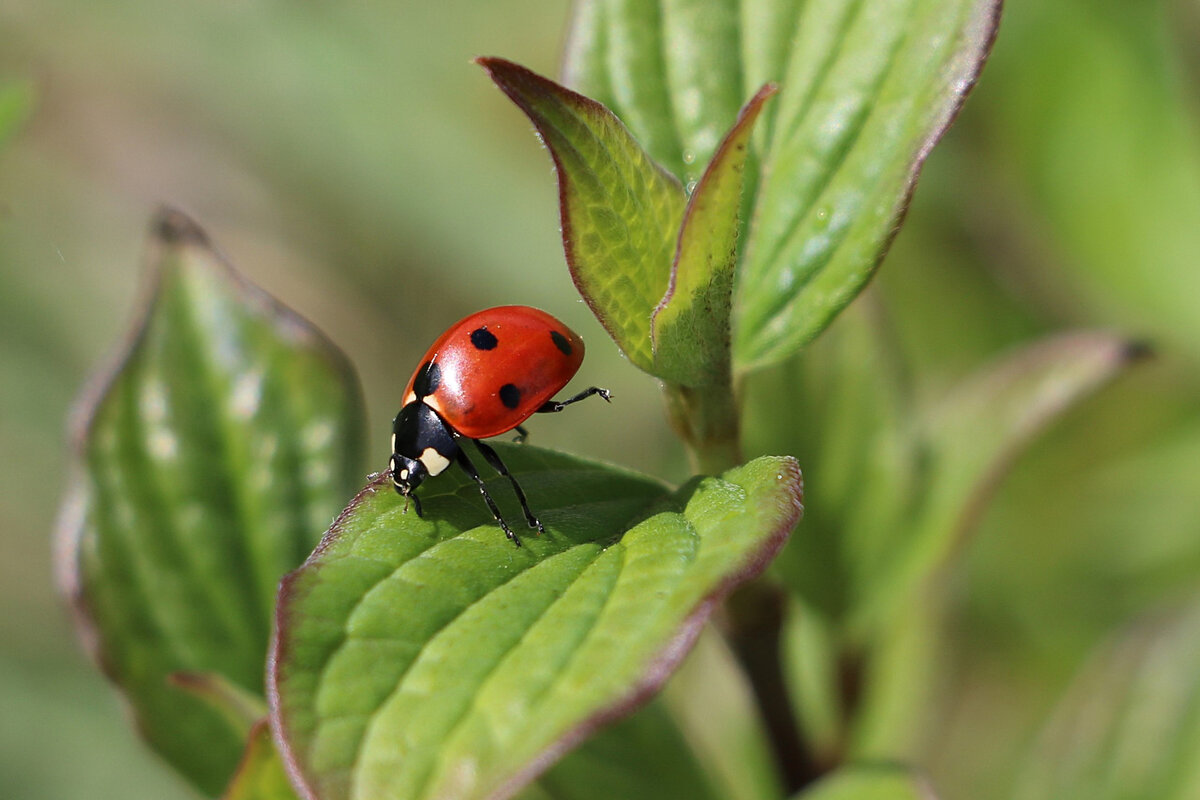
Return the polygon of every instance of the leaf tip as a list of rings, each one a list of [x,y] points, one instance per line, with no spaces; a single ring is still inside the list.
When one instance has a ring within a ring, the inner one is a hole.
[[[1148,340],[1140,339],[1129,339],[1122,342],[1120,357],[1122,361],[1131,364],[1149,360],[1157,356],[1157,351],[1154,344]]]
[[[508,94],[519,84],[535,84],[548,81],[527,68],[507,59],[493,56],[477,56],[472,62],[482,67],[499,87]]]
[[[181,245],[192,244],[208,246],[209,242],[208,236],[200,226],[188,215],[176,208],[169,206],[163,206],[158,209],[151,223],[151,234],[154,239],[165,245]]]

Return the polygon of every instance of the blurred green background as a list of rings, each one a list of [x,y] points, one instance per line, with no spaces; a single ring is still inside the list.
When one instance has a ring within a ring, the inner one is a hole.
[[[611,388],[616,398],[604,425],[578,425],[568,415],[536,421],[534,441],[680,480],[684,461],[664,422],[654,382],[627,365],[575,294],[563,264],[553,175],[527,124],[469,59],[480,54],[502,55],[555,74],[569,11],[567,2],[361,2],[218,0],[190,5],[123,0],[0,0],[0,120],[32,95],[23,123],[0,149],[0,506],[4,527],[0,585],[0,798],[185,798],[193,795],[137,743],[115,696],[83,656],[53,585],[52,528],[66,468],[65,418],[88,373],[114,351],[137,308],[145,225],[160,202],[192,213],[242,271],[323,328],[357,363],[369,403],[372,469],[385,466],[389,419],[415,360],[446,323],[489,304],[524,303],[549,309],[581,333],[591,346],[583,380]],[[930,159],[904,229],[875,283],[898,325],[919,392],[933,395],[992,356],[1048,332],[1102,326],[1152,341],[1159,355],[1075,411],[1023,456],[981,520],[981,530],[945,587],[950,597],[931,725],[923,737],[921,760],[946,798],[1005,798],[1055,702],[1098,646],[1143,615],[1188,599],[1200,585],[1200,4],[1195,0],[1010,0],[992,59],[961,118]]]

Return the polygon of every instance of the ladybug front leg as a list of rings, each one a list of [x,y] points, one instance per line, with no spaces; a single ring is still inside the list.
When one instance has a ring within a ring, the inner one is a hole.
[[[456,461],[463,470],[476,482],[485,501],[494,517],[508,538],[518,547],[522,546],[521,541],[506,523],[502,517],[499,509],[490,495],[483,480],[462,447],[458,447],[455,457]]]
[[[500,457],[493,448],[481,441],[474,440],[477,447],[491,466],[499,473],[508,478],[520,503],[529,527],[536,528],[540,535],[546,531],[538,518],[533,514],[528,505],[527,499],[522,489],[514,476],[510,473]]]
[[[552,400],[548,401],[538,408],[536,413],[549,413],[560,412],[567,406],[594,395],[598,395],[608,402],[611,402],[611,394],[609,390],[596,387],[593,386],[568,399],[561,401]]]

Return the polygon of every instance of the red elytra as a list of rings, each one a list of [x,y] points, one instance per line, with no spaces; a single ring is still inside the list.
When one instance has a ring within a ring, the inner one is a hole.
[[[504,520],[479,473],[459,443],[462,438],[472,440],[487,462],[510,482],[529,526],[543,532],[543,523],[531,512],[524,492],[493,448],[479,440],[516,429],[523,440],[522,422],[536,412],[555,412],[594,394],[610,400],[610,392],[593,386],[561,402],[551,399],[578,371],[585,351],[580,337],[551,315],[527,306],[503,306],[472,314],[452,326],[431,346],[405,389],[404,404],[394,422],[390,468],[395,491],[411,500],[419,516],[422,506],[414,491],[426,478],[437,475],[455,462],[475,481],[487,505],[508,538],[520,547],[520,540]]]
[[[405,389],[404,404],[417,400],[413,385],[431,363],[437,366],[439,377],[435,390],[422,398],[458,433],[469,438],[489,438],[514,429],[533,414],[572,379],[582,365],[585,349],[582,339],[559,320],[542,310],[525,306],[501,306],[471,314],[446,330],[427,351]]]

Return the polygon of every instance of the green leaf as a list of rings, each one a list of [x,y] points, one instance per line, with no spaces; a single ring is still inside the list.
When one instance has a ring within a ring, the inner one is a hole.
[[[478,60],[501,89],[530,117],[550,152],[558,174],[564,247],[573,279],[587,303],[630,360],[641,369],[653,373],[654,366],[650,330],[651,314],[667,290],[677,234],[687,199],[680,182],[649,159],[624,126],[603,106],[510,62],[492,57]]]
[[[668,288],[653,313],[651,325],[654,349],[654,375],[685,386],[714,386],[730,381],[730,312],[740,224],[738,216],[750,136],[765,102],[776,90],[770,84],[759,91],[743,109],[691,195],[683,219]]]
[[[177,672],[166,676],[170,685],[185,690],[205,702],[224,717],[231,727],[240,732],[243,737],[249,737],[254,726],[267,715],[266,702],[261,695],[249,692],[234,684],[223,676],[212,672]]]
[[[843,694],[839,646],[834,624],[824,615],[814,612],[806,605],[792,598],[786,611],[781,637],[781,655],[783,670],[805,746],[818,764],[836,764],[843,759],[847,733],[847,716]]]
[[[915,406],[893,342],[894,335],[868,293],[841,315],[828,332],[798,357],[749,377],[746,390],[746,443],[750,454],[770,448],[796,453],[812,473],[804,536],[793,538],[772,567],[808,604],[834,621],[853,619],[851,639],[866,632],[861,626],[881,623],[903,595],[943,564],[970,532],[992,492],[1020,452],[1050,423],[1105,385],[1143,351],[1110,333],[1076,333],[1044,341],[1000,360],[932,404]]]
[[[868,548],[873,537],[901,536],[916,514],[924,488],[920,454],[923,447],[913,432],[914,402],[889,318],[876,293],[867,292],[846,310],[818,341],[784,363],[754,373],[746,378],[744,436],[748,453],[779,451],[796,454],[810,474],[804,537],[794,537],[772,567],[808,605],[832,620],[841,619],[859,600],[860,587],[852,581],[857,547]]]
[[[871,642],[869,653],[859,659],[859,686],[850,726],[847,751],[851,760],[861,762],[907,763],[920,758],[923,744],[930,734],[947,670],[941,660],[949,648],[939,637],[951,625],[944,619],[945,599],[934,592],[925,592],[904,603],[904,612],[889,618],[889,624],[881,627]]]
[[[734,361],[740,369],[778,362],[816,336],[865,285],[895,234],[922,162],[965,99],[989,49],[997,21],[1000,0],[757,0],[753,2],[690,0],[593,0],[578,3],[566,60],[566,81],[608,107],[626,122],[654,159],[688,181],[715,149],[742,99],[767,81],[780,84],[780,96],[757,143],[762,168],[735,306]]]
[[[698,756],[703,771],[726,800],[777,800],[781,795],[780,779],[763,720],[745,671],[724,635],[710,623],[698,638],[695,647],[664,687],[662,698]]]
[[[425,517],[404,513],[405,504],[380,476],[363,490],[337,521],[308,562],[282,583],[270,683],[274,723],[282,735],[294,781],[325,800],[337,798],[507,797],[599,726],[643,703],[677,664],[715,604],[735,583],[759,572],[784,541],[800,512],[800,475],[793,459],[764,458],[715,478],[697,479],[673,495],[648,478],[529,447],[507,446],[502,451],[548,531],[515,549],[493,523],[470,480],[451,472],[441,476],[421,491]],[[510,514],[515,508],[496,480],[495,494]]]
[[[1043,734],[1038,739],[1013,795],[1018,800],[1044,800],[1067,797],[1085,797],[1091,800],[1183,800],[1200,795],[1200,761],[1195,757],[1200,745],[1200,693],[1196,678],[1200,671],[1200,605],[1193,600],[1189,606],[1142,622],[1099,652],[1070,688]]]
[[[249,735],[245,753],[221,800],[296,800],[296,795],[288,780],[286,772],[276,750],[267,721],[263,719],[254,726]]]
[[[567,755],[538,780],[537,787],[556,800],[657,800],[663,797],[674,797],[698,800],[718,800],[721,796],[705,780],[702,766],[688,745],[679,726],[659,701],[654,701],[628,718],[600,731]]]
[[[145,315],[114,369],[100,378],[83,400],[76,443],[79,465],[61,515],[60,581],[76,607],[80,634],[102,668],[127,696],[139,729],[154,749],[204,791],[214,795],[227,783],[242,750],[242,732],[205,703],[168,684],[168,675],[179,672],[213,672],[253,694],[263,695],[263,672],[278,578],[303,560],[355,484],[361,458],[361,404],[357,381],[343,355],[312,327],[233,272],[212,249],[202,231],[180,214],[165,211],[155,225],[151,260],[153,289]]]
[[[913,775],[911,771],[900,767],[852,765],[841,769],[795,796],[795,800],[937,800],[927,782]]]
[[[27,119],[32,109],[34,101],[34,91],[32,83],[23,81],[8,83],[0,86],[0,147],[2,147],[13,134]]]
[[[688,183],[698,178],[745,99],[773,77],[742,81],[739,47],[739,9],[737,3],[689,1],[662,3],[639,0],[600,0],[596,2],[577,2],[564,69],[565,82],[607,106],[630,127],[654,160]]]
[[[1019,453],[1049,424],[1110,381],[1133,361],[1145,355],[1146,349],[1103,331],[1066,334],[1031,345],[990,365],[934,406],[920,419],[921,438],[929,449],[928,482],[921,504],[909,526],[892,530],[862,530],[865,538],[853,543],[853,583],[862,591],[860,613],[868,617],[887,614],[899,598],[945,561],[973,527],[988,499]]]

